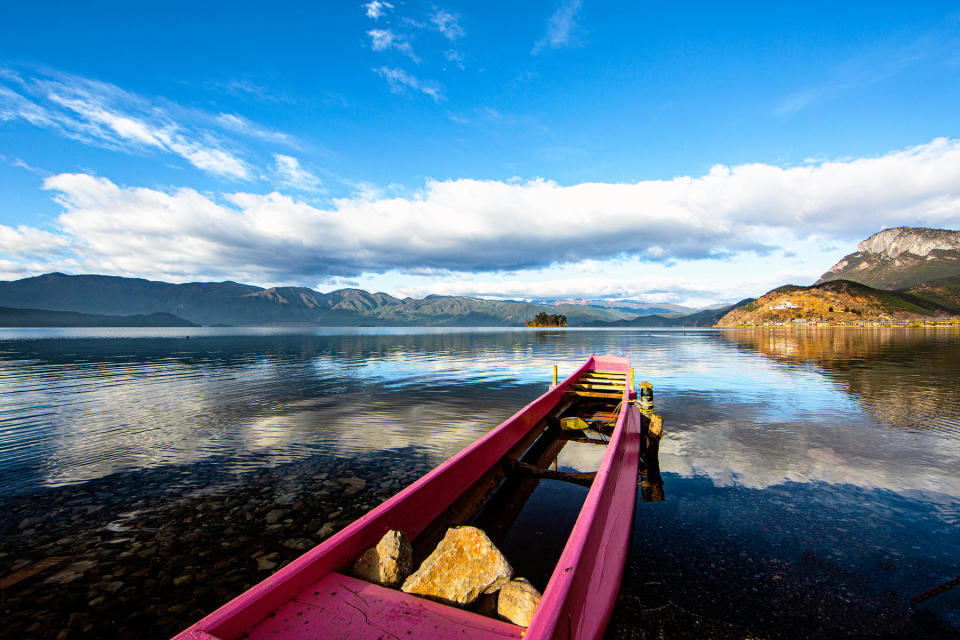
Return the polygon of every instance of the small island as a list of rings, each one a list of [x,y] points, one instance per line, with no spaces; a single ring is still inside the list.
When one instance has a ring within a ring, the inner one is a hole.
[[[545,312],[539,312],[536,317],[525,324],[526,327],[567,327],[567,319],[565,315],[557,314],[548,314]]]

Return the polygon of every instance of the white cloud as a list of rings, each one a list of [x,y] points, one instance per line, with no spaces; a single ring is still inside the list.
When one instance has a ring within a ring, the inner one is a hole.
[[[363,5],[367,17],[376,20],[383,16],[387,10],[393,9],[395,7],[391,3],[379,0],[372,0]]]
[[[222,82],[210,81],[202,83],[206,87],[238,97],[264,103],[279,103],[296,104],[301,100],[274,85],[269,86],[250,77],[241,77]]]
[[[433,279],[417,286],[406,286],[398,290],[399,295],[419,298],[430,294],[467,296],[485,298],[505,298],[535,301],[564,299],[625,300],[648,302],[661,302],[672,301],[681,295],[687,297],[694,295],[715,297],[724,295],[731,284],[716,280],[707,281],[680,277],[608,278],[598,274],[590,277],[546,278],[531,280],[527,278],[472,278],[456,277]],[[739,288],[744,283],[736,283]],[[598,263],[602,268],[605,263]]]
[[[296,145],[294,138],[290,135],[282,132],[269,130],[259,126],[244,117],[237,114],[221,113],[216,117],[216,121],[224,128],[250,137],[260,139],[269,142],[279,143],[295,147]]]
[[[557,49],[573,45],[575,41],[573,33],[576,26],[577,15],[583,0],[563,0],[560,6],[548,21],[546,34],[533,45],[532,54],[538,54],[545,48]]]
[[[884,226],[913,225],[960,228],[960,140],[940,140],[878,157],[785,168],[760,164],[715,167],[703,176],[620,184],[588,183],[565,186],[544,179],[512,182],[469,180],[428,181],[423,189],[408,197],[360,197],[339,199],[324,209],[283,194],[228,193],[218,197],[187,189],[169,191],[119,186],[106,179],[84,174],[59,174],[43,182],[65,209],[57,221],[92,272],[185,277],[245,277],[257,281],[316,281],[317,277],[431,268],[451,272],[510,271],[629,256],[647,262],[681,261],[743,255],[783,246],[791,238],[808,238],[811,245],[839,239],[856,242]]]
[[[17,167],[38,175],[45,176],[49,175],[49,172],[43,170],[32,166],[20,158],[16,158],[11,161],[12,166]]]
[[[439,32],[446,38],[452,42],[465,35],[465,31],[459,24],[457,15],[449,11],[442,9],[436,9],[430,17],[430,21]]]
[[[785,283],[809,284],[823,272],[823,267],[809,271],[797,271],[795,261],[778,261],[778,268],[771,268],[769,257],[744,255],[732,260],[707,260],[668,264],[621,258],[588,259],[542,268],[483,274],[421,269],[381,274],[366,274],[360,279],[359,288],[386,291],[396,296],[421,298],[429,294],[457,295],[495,299],[517,299],[539,302],[562,300],[601,300],[613,305],[627,301],[650,303],[673,303],[698,308],[717,303],[731,303],[749,296],[757,296]],[[823,263],[829,264],[830,256]]]
[[[393,92],[400,93],[408,89],[423,93],[431,97],[435,102],[439,102],[442,98],[442,93],[439,85],[431,81],[422,81],[402,69],[383,66],[375,69],[373,71],[385,79]]]
[[[274,169],[282,185],[301,191],[314,192],[322,191],[321,187],[321,180],[315,175],[301,166],[299,161],[294,157],[275,153],[274,158],[275,162]]]
[[[774,108],[773,115],[788,116],[812,106],[834,99],[848,92],[860,90],[885,81],[908,70],[918,64],[934,61],[951,65],[960,41],[957,36],[955,17],[951,26],[938,25],[921,33],[916,37],[909,39],[900,36],[865,44],[852,56],[832,66],[822,78],[815,84],[797,89],[782,98]]]
[[[444,52],[444,57],[449,61],[457,65],[461,69],[465,69],[465,58],[464,54],[460,51],[455,49],[449,49]]]
[[[394,49],[402,53],[418,64],[421,60],[414,54],[411,44],[403,36],[399,35],[388,29],[374,29],[367,32],[371,39],[371,47],[374,51],[378,51],[382,52]]]
[[[58,252],[68,247],[70,243],[70,239],[62,235],[55,234],[31,227],[20,225],[15,228],[0,224],[0,256],[19,258],[30,256],[40,256]]]
[[[11,73],[0,75],[0,121],[21,120],[79,142],[127,153],[159,152],[176,155],[205,172],[228,179],[248,180],[254,177],[250,167],[237,153],[234,145],[222,135],[225,130],[272,142],[294,145],[291,137],[285,134],[266,130],[236,114],[210,114],[158,100],[149,100],[127,92],[113,85],[54,71],[34,71],[26,78]]]

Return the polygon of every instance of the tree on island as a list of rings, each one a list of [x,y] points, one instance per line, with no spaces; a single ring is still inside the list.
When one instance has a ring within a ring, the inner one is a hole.
[[[525,326],[530,327],[567,327],[567,320],[566,316],[559,314],[548,314],[545,312],[540,312],[534,319],[527,322]]]

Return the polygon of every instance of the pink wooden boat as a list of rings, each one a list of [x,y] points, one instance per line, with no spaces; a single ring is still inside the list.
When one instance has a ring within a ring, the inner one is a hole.
[[[281,638],[380,639],[474,638],[481,639],[591,639],[603,636],[619,589],[633,518],[642,434],[647,422],[637,408],[628,359],[612,356],[591,356],[580,368],[489,433],[387,501],[290,564],[176,636],[177,640],[220,640]],[[521,464],[528,473],[533,466],[546,470],[566,440],[576,438],[556,427],[561,415],[610,420],[609,441],[582,507],[529,628],[359,580],[345,574],[354,559],[390,529],[403,530],[418,545],[432,547],[448,526],[469,523],[473,507],[485,502]]]

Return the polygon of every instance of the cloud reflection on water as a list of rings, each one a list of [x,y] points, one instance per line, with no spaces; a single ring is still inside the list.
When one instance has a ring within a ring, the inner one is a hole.
[[[702,473],[720,484],[767,487],[786,482],[821,482],[927,493],[942,501],[960,496],[960,440],[956,437],[960,404],[954,386],[960,375],[960,339],[953,333],[861,331],[777,332],[709,331],[574,331],[366,329],[341,330],[192,329],[189,342],[182,330],[80,330],[25,333],[29,340],[0,340],[0,384],[4,389],[0,427],[0,487],[5,491],[27,491],[34,482],[50,485],[84,481],[122,470],[213,461],[239,471],[325,453],[348,456],[367,451],[415,446],[439,463],[543,392],[554,364],[568,374],[591,352],[630,354],[639,380],[650,379],[656,387],[658,411],[666,416],[666,435],[661,452],[663,469],[688,476]]]

